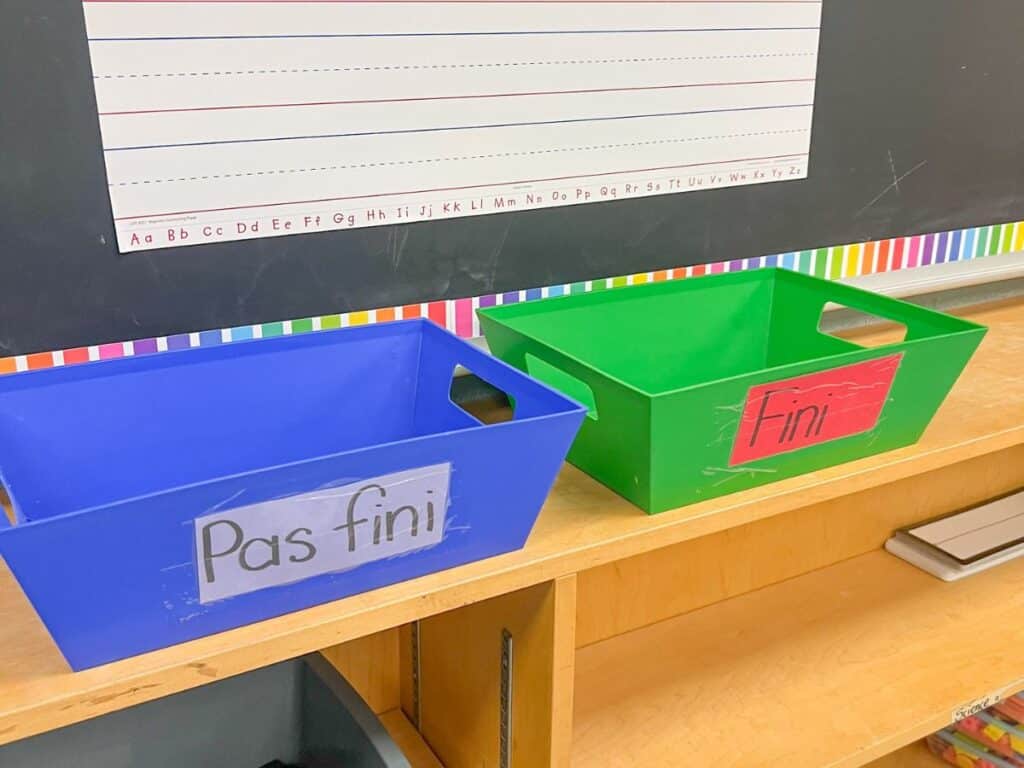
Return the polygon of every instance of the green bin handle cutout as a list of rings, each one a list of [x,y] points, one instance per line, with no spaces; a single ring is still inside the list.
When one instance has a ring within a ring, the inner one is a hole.
[[[885,335],[882,340],[877,342],[864,340],[860,338],[852,342],[858,346],[869,349],[887,346],[904,342],[908,333],[908,328],[906,324],[898,320],[845,304],[839,301],[825,303],[819,316],[818,330],[821,334],[850,341],[828,329],[825,322],[826,314],[829,309],[838,309],[853,316],[858,322],[849,328],[855,330],[881,323],[895,326],[894,330],[895,336]]]
[[[587,407],[587,417],[592,420],[598,421],[598,414],[594,394],[590,387],[584,382],[556,367],[536,357],[529,353],[525,353],[525,363],[527,371],[533,377],[558,390]]]

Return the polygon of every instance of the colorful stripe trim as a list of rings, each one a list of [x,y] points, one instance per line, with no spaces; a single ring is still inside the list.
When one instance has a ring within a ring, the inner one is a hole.
[[[249,339],[300,333],[402,319],[426,317],[467,339],[481,334],[475,312],[477,308],[644,283],[765,267],[778,266],[833,280],[875,273],[978,258],[1024,250],[1024,221],[954,231],[829,247],[579,282],[477,297],[454,299],[237,327],[0,358],[0,374],[202,346],[207,346]]]

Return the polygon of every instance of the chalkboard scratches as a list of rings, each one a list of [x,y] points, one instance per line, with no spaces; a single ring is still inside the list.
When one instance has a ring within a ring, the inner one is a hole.
[[[401,263],[401,259],[407,243],[409,235],[409,231],[408,227],[392,227],[388,235],[388,239],[390,251],[390,258],[393,271],[397,272]],[[401,234],[398,233],[401,228]]]
[[[855,214],[854,219],[859,218],[876,204],[891,191],[895,189],[898,193],[900,192],[899,183],[913,174],[928,164],[928,160],[923,160],[908,171],[901,175],[897,176],[895,163],[890,149],[888,155],[893,181]]]
[[[890,168],[893,178],[896,191],[900,193],[899,184],[899,179],[897,175],[893,154],[891,149],[887,151]]]
[[[501,236],[496,242],[491,254],[491,269],[487,280],[484,286],[484,290],[488,291],[493,290],[501,255],[508,239],[508,236],[512,226],[513,220],[508,218]]]

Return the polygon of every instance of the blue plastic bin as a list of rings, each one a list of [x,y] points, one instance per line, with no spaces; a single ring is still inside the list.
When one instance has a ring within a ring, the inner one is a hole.
[[[237,343],[0,377],[0,477],[11,498],[17,522],[11,527],[0,514],[0,552],[73,669],[82,669],[520,548],[524,543],[582,419],[583,407],[424,320]],[[507,394],[515,404],[513,420],[486,426],[453,403],[449,395],[453,371],[460,364]]]

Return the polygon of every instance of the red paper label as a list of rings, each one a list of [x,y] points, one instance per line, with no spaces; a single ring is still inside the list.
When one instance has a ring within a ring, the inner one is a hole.
[[[730,459],[730,466],[741,464],[868,431],[876,426],[903,355],[898,354],[806,375],[755,386],[749,390]]]

